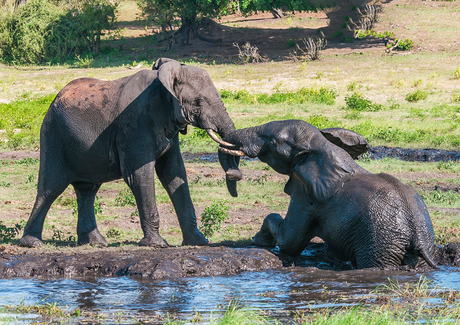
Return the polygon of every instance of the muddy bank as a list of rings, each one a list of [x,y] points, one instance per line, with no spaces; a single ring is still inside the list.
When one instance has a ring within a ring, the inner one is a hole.
[[[395,158],[406,161],[434,162],[445,161],[460,161],[460,151],[453,151],[437,149],[415,149],[394,147],[380,146],[372,147],[372,150],[368,154],[369,158],[374,160],[377,159],[381,159],[386,157]]]
[[[31,278],[35,277],[52,278],[60,277],[71,278],[131,276],[151,279],[237,275],[244,271],[256,271],[293,266],[337,271],[348,270],[352,269],[351,263],[339,261],[328,251],[326,244],[312,242],[300,256],[294,258],[281,254],[275,249],[271,251],[254,247],[238,248],[230,248],[225,246],[187,247],[172,247],[164,249],[155,249],[139,247],[107,248],[97,248],[88,246],[68,248],[64,250],[52,251],[48,249],[30,249],[11,245],[1,247],[0,258],[0,278]],[[446,265],[460,268],[460,244],[449,244],[444,246],[439,246],[435,259],[439,266]],[[433,270],[428,267],[415,270],[401,266],[400,270],[423,272]]]
[[[447,150],[427,148],[428,149],[417,149],[382,146],[374,146],[367,154],[371,160],[378,160],[386,157],[399,159],[406,161],[432,162],[447,161],[460,161],[460,151]],[[217,154],[209,153],[197,154],[183,153],[184,160],[200,159],[210,161],[217,161]]]
[[[256,271],[281,267],[282,263],[277,256],[265,250],[256,248],[200,247],[173,247],[162,249],[156,249],[137,247],[109,248],[77,247],[63,251],[50,251],[46,249],[29,249],[11,245],[2,247],[0,254],[0,278],[58,277],[76,278],[93,277],[120,276],[135,276],[152,279],[189,277],[195,276],[235,275],[245,271]]]
[[[441,161],[460,161],[460,151],[445,150],[437,149],[415,149],[394,147],[382,146],[375,146],[368,154],[369,158],[373,160],[385,158],[386,157],[395,158],[407,161],[436,162]],[[25,158],[39,158],[39,151],[12,151],[8,152],[0,152],[0,160],[8,159],[17,160]],[[195,153],[183,152],[182,155],[185,160],[192,160],[197,159],[212,162],[217,162],[218,160],[217,153]]]

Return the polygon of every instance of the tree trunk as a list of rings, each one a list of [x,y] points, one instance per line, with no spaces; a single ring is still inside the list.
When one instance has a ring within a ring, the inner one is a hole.
[[[182,24],[180,30],[181,28],[181,43],[180,41],[181,46],[189,45],[190,43],[190,34],[194,20],[194,19],[183,17],[181,19]]]

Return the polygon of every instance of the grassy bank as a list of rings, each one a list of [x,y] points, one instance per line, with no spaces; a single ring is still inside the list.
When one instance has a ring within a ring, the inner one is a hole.
[[[239,196],[235,198],[230,197],[225,186],[225,177],[218,163],[192,161],[186,161],[192,199],[196,207],[198,219],[204,210],[214,202],[223,202],[229,209],[230,218],[223,226],[222,230],[210,237],[211,242],[232,241],[243,243],[248,242],[257,231],[264,217],[271,212],[286,213],[289,202],[289,198],[283,191],[287,178],[276,173],[261,162],[253,161],[243,161],[240,167],[244,175],[243,179],[238,185]],[[427,205],[434,224],[437,243],[460,242],[460,194],[455,190],[459,185],[460,164],[405,162],[394,159],[384,159],[377,161],[358,161],[361,166],[375,173],[384,172],[397,176],[403,183],[411,185],[421,194]],[[126,184],[122,180],[103,184],[96,199],[96,209],[99,228],[112,246],[134,243],[142,239],[134,198]],[[0,210],[3,216],[2,224],[11,229],[16,224],[24,224],[32,207],[37,185],[39,159],[26,158],[21,160],[4,160],[0,162],[0,195],[2,199]],[[71,247],[75,244],[76,198],[71,185],[54,203],[46,219],[43,237],[52,249],[55,245]],[[171,245],[181,245],[181,233],[170,201],[165,191],[157,179],[157,199],[162,217],[161,233]],[[14,237],[13,243],[18,243],[19,234]]]

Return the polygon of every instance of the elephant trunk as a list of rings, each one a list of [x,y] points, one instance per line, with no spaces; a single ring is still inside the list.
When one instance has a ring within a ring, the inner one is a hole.
[[[245,156],[252,158],[254,158],[258,156],[264,144],[263,140],[261,139],[261,135],[263,136],[265,131],[264,126],[256,126],[237,130],[231,133],[226,139],[233,146],[228,146],[222,145],[219,149],[224,153],[238,157]]]
[[[211,138],[222,146],[229,147],[233,147],[233,144],[228,139],[230,135],[236,130],[233,122],[226,111],[222,102],[221,101],[222,110],[217,110],[220,114],[210,121],[211,125],[205,129]],[[237,197],[237,181],[242,180],[242,174],[238,167],[240,158],[232,155],[218,151],[218,155],[219,161],[226,174],[226,183],[228,191],[233,197]],[[214,130],[220,135],[221,139],[220,139],[215,135]]]

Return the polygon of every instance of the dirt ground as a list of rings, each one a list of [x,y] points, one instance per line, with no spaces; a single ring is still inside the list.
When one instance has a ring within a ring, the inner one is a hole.
[[[99,276],[116,276],[129,275],[156,279],[168,277],[173,278],[192,276],[234,275],[244,271],[252,271],[293,265],[297,266],[323,268],[335,270],[351,269],[351,265],[337,260],[327,251],[327,246],[318,238],[314,238],[307,249],[309,253],[296,258],[277,254],[276,250],[271,251],[254,247],[246,242],[225,242],[204,247],[183,246],[158,249],[136,247],[134,243],[123,243],[128,245],[120,247],[100,248],[87,246],[56,248],[58,249],[42,248],[31,249],[12,245],[0,246],[0,278],[24,277],[66,277],[79,278]],[[249,225],[255,234],[265,216],[274,211],[270,210],[263,206],[258,207],[256,202],[255,207],[231,212],[227,222],[236,225]],[[428,155],[431,160],[446,159],[446,152],[441,150],[430,151],[379,147],[374,149],[374,154],[394,156],[397,151],[403,159],[424,160]],[[450,244],[439,248],[436,259],[439,265],[460,266],[460,244]],[[223,177],[222,168],[205,166],[197,168],[187,168],[189,180],[200,174],[205,177]],[[167,205],[160,205],[161,227],[178,227],[177,218]],[[31,151],[0,152],[0,160],[11,159],[38,158],[39,153]],[[126,230],[139,227],[138,216],[129,218],[117,218],[115,226]],[[266,173],[270,177],[286,178],[268,171],[245,169],[245,176],[256,178]],[[215,159],[212,153],[199,155],[183,153],[185,161],[205,156],[211,160]],[[112,193],[106,192],[100,194],[106,197]],[[448,152],[455,157],[459,152]],[[435,178],[442,179],[442,174],[438,174]],[[197,215],[201,215],[201,211],[197,207]],[[420,187],[432,185],[420,184]]]
[[[216,60],[231,63],[237,60],[239,51],[235,44],[241,46],[247,42],[257,47],[259,53],[264,59],[276,61],[289,59],[294,48],[288,45],[288,41],[292,40],[301,45],[304,38],[310,37],[315,38],[322,37],[319,31],[326,37],[327,45],[322,52],[324,56],[337,55],[348,55],[368,53],[384,54],[387,40],[380,38],[369,37],[362,39],[353,39],[353,33],[346,26],[346,22],[351,26],[348,17],[358,23],[360,16],[354,7],[363,8],[368,4],[379,4],[384,10],[396,6],[415,5],[436,7],[451,6],[451,3],[429,2],[422,2],[415,0],[386,0],[380,1],[358,0],[341,1],[336,7],[316,12],[293,12],[286,11],[283,18],[275,18],[270,12],[258,13],[247,17],[237,14],[227,16],[218,21],[214,21],[205,24],[198,30],[201,35],[218,42],[214,43],[206,42],[192,37],[188,46],[181,46],[177,43],[171,44],[175,54],[180,58],[194,58],[205,61]],[[418,34],[412,36],[415,45],[423,43],[423,47],[417,46],[413,51],[423,50],[436,51],[442,51],[446,49],[446,45],[438,41],[427,40],[423,30]],[[377,22],[376,30],[392,30],[396,28],[405,28],[411,24],[410,20],[401,23],[385,22]],[[140,26],[129,26],[131,37],[145,36],[159,31],[155,29],[138,32]],[[167,46],[167,41],[159,43]],[[456,46],[460,46],[460,42],[456,42]],[[399,35],[402,39],[405,35]]]

